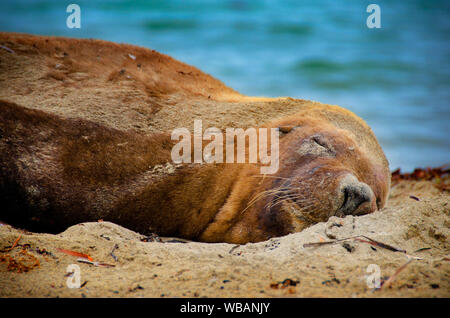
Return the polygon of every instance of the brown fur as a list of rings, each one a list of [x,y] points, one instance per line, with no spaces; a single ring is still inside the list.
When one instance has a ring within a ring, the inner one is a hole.
[[[34,230],[58,232],[75,223],[100,219],[109,220],[143,233],[155,232],[159,234],[213,242],[236,242],[259,241],[300,230],[316,222],[325,221],[331,215],[343,215],[342,180],[356,186],[369,186],[372,192],[370,199],[355,210],[354,214],[369,213],[384,206],[388,193],[390,178],[388,163],[370,128],[357,116],[342,108],[302,100],[254,98],[243,96],[195,68],[153,51],[133,46],[94,40],[81,40],[0,33],[0,43],[15,53],[0,49],[0,148],[0,181],[1,205],[6,207],[0,219]],[[202,119],[205,127],[257,127],[281,127],[279,172],[272,176],[261,176],[257,164],[200,164],[172,165],[169,153],[174,143],[170,138],[169,130],[179,127],[192,127],[193,119]],[[325,142],[329,148],[324,156],[315,153],[325,151],[320,144]],[[354,179],[346,181],[350,174]]]

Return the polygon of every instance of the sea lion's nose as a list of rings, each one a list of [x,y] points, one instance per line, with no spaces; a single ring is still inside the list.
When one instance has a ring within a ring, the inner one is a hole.
[[[340,190],[343,195],[343,201],[342,205],[339,210],[342,214],[347,215],[358,215],[367,214],[372,212],[376,210],[375,198],[373,192],[370,187],[366,184],[361,182],[344,182],[341,186]]]

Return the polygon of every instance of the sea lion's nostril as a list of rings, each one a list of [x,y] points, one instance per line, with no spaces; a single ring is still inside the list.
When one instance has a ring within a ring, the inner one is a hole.
[[[367,202],[371,202],[371,193],[367,190],[365,186],[357,185],[349,184],[351,185],[345,185],[342,190],[344,194],[344,198],[342,206],[340,209],[345,215],[356,214],[360,213],[355,213],[361,205]]]

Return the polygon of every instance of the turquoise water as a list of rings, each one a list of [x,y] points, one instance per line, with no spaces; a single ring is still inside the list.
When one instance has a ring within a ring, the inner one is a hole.
[[[416,0],[380,1],[346,0],[274,1],[227,0],[79,1],[63,1],[1,0],[0,5],[0,30],[39,34],[102,39],[130,43],[154,49],[196,66],[244,94],[273,97],[290,96],[344,106],[364,118],[373,129],[384,149],[393,169],[401,167],[404,172],[416,167],[437,166],[450,162],[450,23],[450,1]],[[69,29],[66,25],[66,5],[77,2],[81,8],[81,29]],[[366,25],[366,7],[371,3],[377,3],[381,9],[381,29],[369,29]]]

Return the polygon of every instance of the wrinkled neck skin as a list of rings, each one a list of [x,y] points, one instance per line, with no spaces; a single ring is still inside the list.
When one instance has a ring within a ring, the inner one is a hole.
[[[332,216],[361,215],[371,213],[383,207],[386,203],[390,181],[389,168],[374,162],[347,131],[339,129],[324,121],[306,118],[302,121],[277,123],[278,126],[287,125],[280,132],[280,164],[278,172],[271,175],[261,175],[257,165],[242,165],[238,181],[234,184],[226,203],[199,238],[204,241],[243,243],[262,241],[274,237],[301,231],[311,225],[326,221]]]

